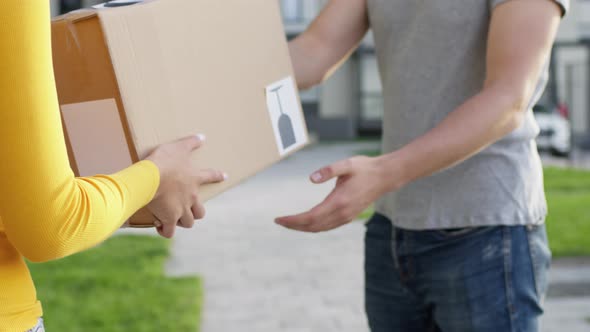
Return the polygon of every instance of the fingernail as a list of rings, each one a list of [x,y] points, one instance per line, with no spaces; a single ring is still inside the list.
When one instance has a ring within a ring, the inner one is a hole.
[[[228,174],[224,172],[223,175],[223,179],[224,181],[228,179],[229,179],[229,175]]]
[[[314,182],[318,182],[322,180],[322,176],[320,172],[316,172],[312,174],[311,178]]]
[[[199,139],[200,141],[204,141],[206,140],[206,136],[203,134],[198,134],[196,135],[197,139]]]

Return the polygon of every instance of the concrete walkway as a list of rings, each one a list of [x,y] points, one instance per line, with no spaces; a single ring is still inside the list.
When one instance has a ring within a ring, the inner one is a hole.
[[[310,172],[329,163],[351,155],[357,151],[377,148],[375,143],[341,145],[322,145],[307,150],[288,159],[208,204],[208,217],[193,230],[180,232],[174,242],[173,253],[166,270],[172,275],[198,275],[203,277],[205,288],[205,300],[202,332],[368,332],[363,309],[363,223],[357,222],[328,233],[313,235],[288,231],[272,223],[276,216],[307,210],[322,199],[332,188],[332,184],[317,186],[309,183],[306,178]],[[547,305],[548,313],[544,321],[544,332],[563,331],[573,332],[590,331],[590,324],[585,321],[585,317],[590,317],[590,298],[571,296],[571,292],[557,292],[555,298],[548,298]],[[561,285],[583,285],[590,280],[590,266],[579,270],[578,264],[558,266],[552,277]]]
[[[312,148],[288,159],[208,204],[208,218],[193,230],[182,232],[176,239],[168,270],[173,275],[197,274],[203,277],[205,285],[205,298],[203,332],[279,332],[331,332],[360,332],[368,330],[363,313],[362,247],[364,226],[359,222],[328,233],[313,235],[288,231],[274,224],[274,217],[306,210],[322,199],[331,189],[333,184],[319,186],[310,184],[307,178],[309,173],[327,163],[347,157],[356,150],[375,147],[373,143],[351,146],[338,145]]]
[[[546,302],[546,314],[543,320],[543,332],[566,331],[581,332],[590,331],[590,259],[586,258],[584,259],[561,259],[553,263],[550,279],[551,283],[549,291],[549,296]]]

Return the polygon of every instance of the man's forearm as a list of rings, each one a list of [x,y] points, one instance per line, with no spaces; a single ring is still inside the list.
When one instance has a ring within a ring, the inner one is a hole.
[[[380,157],[379,161],[383,176],[386,181],[386,191],[396,190],[408,183],[450,167],[467,159],[505,136],[520,126],[525,116],[524,107],[521,98],[516,98],[512,93],[504,93],[495,89],[491,88],[483,91],[470,99],[450,114],[444,121],[424,135],[418,138],[401,149]]]
[[[322,68],[326,67],[321,56],[321,43],[317,40],[312,35],[304,33],[289,43],[289,48],[298,87],[301,89],[308,89],[320,83],[325,74],[325,70]]]

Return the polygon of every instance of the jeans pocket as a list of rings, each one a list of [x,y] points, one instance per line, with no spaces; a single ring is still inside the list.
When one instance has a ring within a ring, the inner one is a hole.
[[[527,226],[527,234],[530,254],[533,267],[533,271],[537,296],[539,297],[540,303],[543,303],[545,297],[549,286],[549,273],[552,257],[548,242],[545,225],[531,225]]]

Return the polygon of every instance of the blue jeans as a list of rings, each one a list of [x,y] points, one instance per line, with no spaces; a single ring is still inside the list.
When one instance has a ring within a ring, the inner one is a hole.
[[[369,220],[365,241],[366,309],[371,332],[538,332],[538,318],[543,313],[542,304],[548,283],[548,272],[551,258],[544,226],[500,226],[451,230],[412,231],[394,228],[386,217],[376,214]]]

